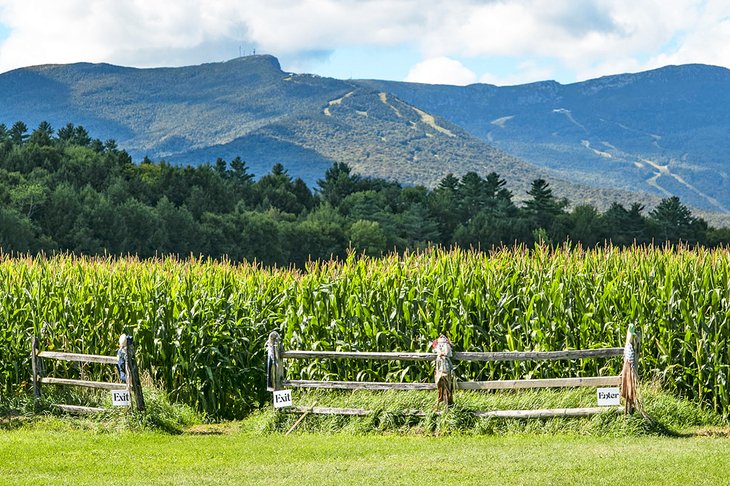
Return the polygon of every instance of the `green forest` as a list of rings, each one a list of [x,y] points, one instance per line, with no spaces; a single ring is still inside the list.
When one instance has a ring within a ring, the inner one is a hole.
[[[504,245],[569,242],[590,247],[610,242],[616,245],[683,243],[716,246],[730,243],[730,228],[713,228],[696,216],[676,197],[666,198],[650,212],[637,202],[628,206],[616,202],[603,213],[589,205],[572,205],[569,200],[556,198],[546,180],[535,179],[523,202],[518,204],[499,174],[466,173],[462,178],[449,174],[434,188],[403,186],[395,181],[357,176],[345,163],[333,163],[315,189],[290,176],[282,164],[275,165],[269,173],[256,178],[240,157],[199,166],[179,166],[145,159],[137,163],[112,140],[94,139],[85,128],[70,123],[57,130],[45,121],[32,131],[21,121],[9,127],[0,123],[0,246],[5,253],[69,252],[88,255],[136,255],[142,258],[166,255],[194,256],[254,261],[269,265],[304,265],[308,260],[342,258],[351,250],[375,256],[392,251],[401,252],[433,245],[488,249]]]

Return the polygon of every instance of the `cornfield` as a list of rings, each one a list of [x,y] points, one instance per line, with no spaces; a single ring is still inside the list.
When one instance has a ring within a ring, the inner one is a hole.
[[[730,336],[730,255],[726,250],[636,248],[625,250],[610,248],[592,250],[539,248],[503,250],[489,254],[459,250],[433,250],[379,259],[351,257],[342,262],[313,262],[303,271],[262,268],[258,265],[168,258],[157,260],[76,258],[69,256],[29,258],[2,257],[0,264],[0,394],[11,396],[29,392],[31,334],[39,335],[42,348],[112,356],[120,332],[134,335],[140,366],[176,400],[189,403],[215,418],[239,417],[265,401],[264,343],[269,331],[278,329],[287,349],[402,351],[428,351],[430,342],[442,331],[449,335],[457,351],[552,350],[622,346],[628,323],[636,323],[642,334],[641,375],[660,379],[667,390],[706,404],[727,416],[730,412],[728,340]],[[289,378],[426,381],[433,379],[430,363],[341,360],[288,361]],[[462,380],[618,374],[622,362],[618,358],[607,360],[457,364],[457,374]],[[110,379],[114,370],[58,363],[56,374]]]

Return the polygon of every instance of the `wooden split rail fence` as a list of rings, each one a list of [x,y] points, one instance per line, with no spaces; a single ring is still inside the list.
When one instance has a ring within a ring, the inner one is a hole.
[[[279,359],[274,359],[273,368],[268,368],[270,389],[297,388],[363,390],[436,390],[435,382],[417,383],[338,381],[298,380],[285,380],[282,359],[354,359],[420,361],[435,361],[436,357],[434,353],[410,352],[356,352],[280,350],[278,354]],[[619,386],[621,382],[621,375],[610,376],[480,381],[457,381],[454,386],[458,390],[504,390],[577,387],[610,387]],[[623,355],[625,349],[618,347],[608,348],[538,352],[454,352],[451,359],[461,361],[479,361],[484,362],[515,361],[564,360],[619,357]],[[588,416],[603,412],[611,407],[601,407],[547,409],[539,410],[493,410],[472,412],[478,417],[527,418],[540,418],[566,416],[575,417]],[[315,407],[293,407],[292,411],[300,413],[352,415],[367,415],[372,412],[366,409]],[[408,414],[423,416],[425,412],[411,410]],[[624,410],[618,407],[614,410]]]
[[[32,340],[31,362],[32,366],[32,379],[34,398],[37,404],[42,395],[42,384],[57,385],[66,385],[114,391],[126,388],[134,398],[136,408],[141,411],[145,410],[144,398],[140,382],[139,372],[136,361],[133,341],[131,336],[127,336],[127,357],[126,361],[127,369],[127,384],[110,382],[104,382],[43,376],[43,359],[87,363],[107,364],[116,366],[119,358],[115,356],[93,355],[39,350],[38,339],[33,335]],[[53,404],[53,406],[69,413],[95,413],[107,411],[101,408],[62,404]]]

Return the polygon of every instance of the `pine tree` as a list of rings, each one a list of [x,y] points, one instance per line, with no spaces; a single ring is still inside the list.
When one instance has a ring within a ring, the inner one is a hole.
[[[567,205],[567,201],[558,201],[553,194],[549,184],[543,179],[539,178],[534,180],[530,190],[526,193],[532,198],[525,202],[525,211],[529,218],[531,218],[535,227],[550,230],[555,219],[559,214],[563,213],[563,208]]]

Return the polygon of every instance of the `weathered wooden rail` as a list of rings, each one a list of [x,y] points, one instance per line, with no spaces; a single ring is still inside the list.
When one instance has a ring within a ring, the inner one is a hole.
[[[464,361],[520,361],[543,360],[581,359],[596,358],[608,358],[623,355],[623,348],[615,347],[613,348],[603,348],[579,350],[571,350],[540,352],[453,352],[453,359]],[[377,359],[386,360],[419,361],[435,361],[436,357],[433,353],[413,352],[370,352],[340,351],[312,351],[284,350],[281,355],[284,358],[294,359],[319,358]]]
[[[284,350],[269,343],[268,385],[271,391],[287,387],[321,389],[362,390],[434,390],[438,387],[434,382],[420,383],[303,380],[288,380],[284,378],[283,359],[353,359],[376,360],[421,361],[436,361],[435,353],[410,352],[307,351],[297,350]],[[454,352],[451,359],[459,361],[496,362],[503,361],[523,361],[568,360],[602,358],[606,359],[623,356],[624,348],[618,347],[590,349],[551,351],[505,352]],[[456,382],[454,387],[458,390],[511,390],[545,388],[590,387],[619,386],[621,382],[621,375],[605,376],[537,379],[474,381]],[[479,417],[530,418],[559,417],[583,417],[603,412],[613,408],[603,407],[569,408],[534,410],[502,410],[474,411],[473,415]],[[354,408],[310,407],[292,407],[292,411],[301,413],[351,415],[368,415],[371,411]],[[407,415],[424,416],[425,412],[415,410],[401,412]],[[623,410],[617,406],[614,410]]]
[[[574,417],[587,417],[613,409],[610,407],[588,407],[584,408],[565,408],[549,409],[527,410],[503,410],[473,411],[472,413],[475,417],[484,418],[494,417],[495,418],[523,418],[527,419],[536,418]],[[298,406],[291,409],[294,413],[307,413],[323,415],[366,416],[374,412],[371,410],[356,408],[307,407]],[[405,410],[399,413],[405,416],[425,417],[429,413],[419,410]],[[615,411],[621,411],[624,409],[618,406]],[[443,412],[435,411],[434,414],[440,415]]]
[[[87,363],[108,364],[116,366],[119,359],[115,356],[92,355],[51,351],[39,351],[37,336],[33,336],[31,346],[32,379],[34,398],[37,402],[42,395],[42,384],[76,386],[96,389],[115,390],[126,388],[134,398],[137,410],[145,411],[144,398],[140,382],[139,373],[136,361],[133,340],[131,336],[127,336],[127,357],[126,362],[128,379],[126,384],[120,383],[95,381],[44,376],[43,372],[42,359]],[[69,413],[97,413],[107,411],[103,408],[63,404],[53,404],[53,406]]]
[[[520,389],[549,388],[584,387],[616,386],[620,384],[620,376],[604,376],[602,377],[586,377],[543,379],[503,380],[464,382],[456,382],[456,388],[462,390],[497,390]],[[366,390],[436,390],[436,383],[369,382],[300,380],[283,380],[282,385],[300,388],[333,389]]]

